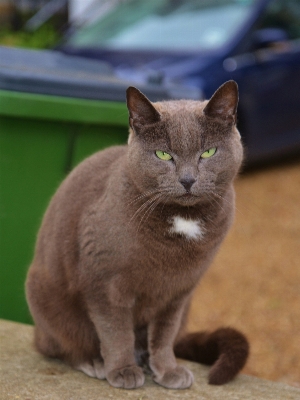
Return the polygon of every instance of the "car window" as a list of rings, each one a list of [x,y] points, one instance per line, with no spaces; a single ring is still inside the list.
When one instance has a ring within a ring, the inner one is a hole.
[[[284,29],[288,35],[289,39],[300,39],[300,0],[272,0],[269,4],[267,8],[261,23],[260,28],[277,28]]]
[[[141,0],[118,1],[115,7],[92,24],[81,28],[70,39],[68,43],[74,46],[87,47],[97,47],[117,49],[169,50],[215,49],[220,47],[232,38],[249,17],[253,6],[258,0],[153,0],[149,1]]]

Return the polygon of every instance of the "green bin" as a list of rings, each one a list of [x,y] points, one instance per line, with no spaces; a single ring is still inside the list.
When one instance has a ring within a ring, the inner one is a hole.
[[[14,49],[0,48],[0,318],[8,319],[27,323],[31,322],[24,294],[24,284],[27,271],[32,258],[36,235],[44,212],[51,197],[67,172],[85,157],[102,148],[116,144],[125,143],[127,139],[128,116],[124,100],[127,83],[118,82],[105,67],[102,73],[100,63],[68,57],[52,52],[38,52]],[[107,101],[108,94],[104,91],[110,86],[110,93],[114,94],[118,101]]]

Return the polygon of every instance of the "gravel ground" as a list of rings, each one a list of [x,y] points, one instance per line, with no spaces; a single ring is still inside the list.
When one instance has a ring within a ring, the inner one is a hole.
[[[236,183],[236,218],[233,226],[213,264],[195,292],[189,322],[189,331],[212,329],[221,326],[233,326],[243,331],[248,337],[251,347],[251,356],[243,372],[256,376],[300,387],[300,208],[300,159],[292,163],[266,169],[249,172],[239,177]]]

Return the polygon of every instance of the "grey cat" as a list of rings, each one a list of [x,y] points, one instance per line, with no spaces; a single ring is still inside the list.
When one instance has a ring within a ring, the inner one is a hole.
[[[233,181],[239,170],[244,154],[236,122],[238,94],[236,82],[230,81],[220,87],[209,101],[172,101],[152,103],[136,88],[130,87],[127,91],[130,131],[128,145],[109,148],[88,158],[72,171],[59,188],[47,209],[38,237],[34,259],[29,271],[26,285],[28,303],[35,322],[35,343],[38,350],[44,355],[61,359],[90,376],[107,380],[113,387],[136,388],[144,384],[143,366],[147,365],[156,383],[168,388],[187,388],[193,383],[193,375],[186,367],[177,365],[176,356],[213,365],[209,375],[209,383],[222,384],[232,379],[245,364],[249,349],[247,340],[241,333],[231,328],[221,328],[211,333],[201,332],[185,335],[184,329],[193,290],[210,264],[232,222],[234,211],[234,196]]]

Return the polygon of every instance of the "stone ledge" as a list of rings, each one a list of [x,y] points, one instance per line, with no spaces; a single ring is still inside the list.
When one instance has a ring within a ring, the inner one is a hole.
[[[45,359],[34,350],[32,344],[33,330],[32,326],[1,320],[0,325],[0,356],[1,361],[0,392],[0,400],[16,399],[25,400],[98,400],[117,399],[152,400],[166,399],[213,400],[240,400],[292,400],[300,399],[300,389],[283,384],[268,381],[240,374],[233,382],[223,386],[212,386],[207,384],[208,368],[195,363],[181,361],[194,372],[195,381],[192,387],[186,390],[168,390],[161,387],[152,382],[151,377],[147,376],[145,385],[141,388],[133,390],[118,389],[110,387],[106,381],[101,381],[87,377],[82,373],[74,370],[58,361]]]

